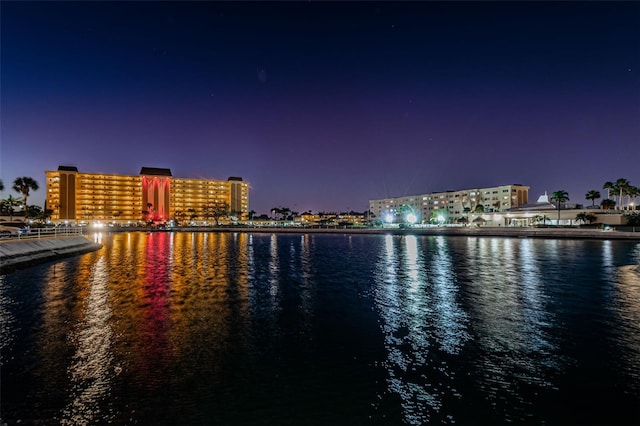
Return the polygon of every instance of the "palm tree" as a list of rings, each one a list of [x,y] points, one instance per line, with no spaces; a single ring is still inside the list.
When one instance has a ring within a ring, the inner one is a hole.
[[[603,188],[610,190],[616,193],[618,198],[617,205],[621,211],[624,209],[623,197],[629,195],[629,191],[633,191],[632,189],[633,187],[628,179],[620,178],[613,182],[606,181]]]
[[[637,197],[637,193],[640,189],[634,186],[629,183],[629,184],[624,186],[623,189],[623,194],[627,199],[626,206],[626,210],[629,210],[630,208],[631,203],[633,198]]]
[[[606,199],[601,201],[600,206],[605,210],[609,210],[615,208],[616,204],[616,202],[615,201],[608,198]]]
[[[176,210],[174,213],[174,219],[177,225],[181,225],[184,220],[185,216],[186,218],[186,214],[184,211],[180,210]]]
[[[44,223],[45,222],[50,219],[53,214],[53,210],[45,208],[43,211],[41,211],[37,218],[39,220]]]
[[[546,221],[550,220],[550,218],[546,215],[542,215],[542,219],[543,225],[547,226],[546,225]]]
[[[557,203],[558,217],[557,221],[557,225],[559,225],[560,217],[560,213],[561,203],[568,201],[569,201],[569,196],[566,190],[558,190],[554,192],[553,192],[551,197],[550,198],[551,200],[555,200]]]
[[[634,201],[639,195],[640,197],[640,187],[630,186],[630,187],[627,192],[627,194],[629,198],[629,202],[630,206],[632,204],[631,200],[633,199]],[[633,209],[636,209],[634,208],[636,207],[632,206]]]
[[[11,195],[9,195],[7,199],[3,200],[2,199],[3,209],[9,212],[10,218],[10,222],[14,221],[13,220],[13,217],[14,207],[18,206],[21,204],[20,200],[19,200],[15,198]]]
[[[531,220],[532,223],[536,223],[543,222],[543,223],[546,227],[546,221],[549,220],[548,216],[544,215],[536,215],[532,217]]]
[[[586,223],[588,222],[590,224],[598,218],[594,215],[589,213],[582,212],[577,214],[575,218],[577,222],[578,221],[583,221],[581,222]]]
[[[42,211],[43,211],[41,207],[34,205],[30,205],[32,206],[28,206],[27,210],[25,212],[25,219],[30,218],[36,218],[41,215]]]
[[[286,207],[282,207],[280,210],[280,213],[282,217],[282,220],[289,220],[289,217],[291,213],[291,209]]]
[[[626,195],[629,190],[631,186],[629,180],[622,178],[618,178],[615,183],[615,187],[619,193],[619,204],[621,209],[623,209],[623,196]]]
[[[273,219],[276,220],[277,220],[277,215],[282,213],[281,209],[276,207],[275,207],[270,210],[270,211],[273,216]]]
[[[23,195],[23,207],[26,213],[27,205],[27,199],[29,195],[30,190],[35,191],[39,189],[39,185],[33,178],[24,176],[16,178],[13,183],[13,190]]]
[[[610,191],[615,189],[614,183],[610,181],[606,181],[603,185],[603,189],[607,189],[607,199],[610,199]]]
[[[143,211],[143,220],[148,221],[152,221],[153,219],[153,204],[151,203],[147,203],[146,205],[146,209],[147,210]]]
[[[597,199],[601,198],[601,195],[599,191],[595,190],[589,190],[585,195],[585,199],[593,201],[592,202],[592,206],[595,206],[595,199]]]

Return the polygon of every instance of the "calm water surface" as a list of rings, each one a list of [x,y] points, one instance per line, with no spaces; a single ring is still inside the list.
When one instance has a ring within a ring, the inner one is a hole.
[[[93,253],[0,276],[1,419],[6,424],[77,425],[116,424],[257,425],[536,424],[640,424],[640,243],[631,242],[374,235],[308,235],[228,233],[128,233],[99,236],[105,248]]]

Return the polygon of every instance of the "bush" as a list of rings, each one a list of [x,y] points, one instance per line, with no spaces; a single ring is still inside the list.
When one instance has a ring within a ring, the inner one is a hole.
[[[636,212],[632,213],[630,213],[625,215],[627,225],[636,226],[640,226],[640,213]]]

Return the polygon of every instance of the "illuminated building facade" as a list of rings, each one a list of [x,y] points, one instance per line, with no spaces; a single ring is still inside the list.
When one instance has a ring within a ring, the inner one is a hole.
[[[389,221],[404,209],[409,209],[417,215],[417,220],[424,223],[429,221],[435,212],[444,216],[451,221],[464,217],[468,212],[473,211],[480,205],[484,213],[494,213],[507,211],[512,208],[527,204],[529,187],[517,184],[492,187],[440,192],[418,195],[382,199],[369,201],[369,210],[375,217],[384,221]]]
[[[232,215],[243,218],[249,213],[249,184],[238,177],[231,177],[226,181],[199,179],[177,178],[172,176],[170,169],[143,167],[139,175],[135,176],[79,172],[76,167],[61,166],[55,171],[46,171],[47,208],[53,210],[52,221],[106,221],[121,222],[146,220],[165,221],[181,216],[181,219],[195,217],[204,218],[204,206],[221,205],[226,203]]]

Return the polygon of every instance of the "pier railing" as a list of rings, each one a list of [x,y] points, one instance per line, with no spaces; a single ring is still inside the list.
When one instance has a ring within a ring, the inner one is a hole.
[[[10,239],[30,239],[51,238],[83,235],[83,227],[51,227],[49,228],[24,228],[18,229],[16,233],[7,237]]]

